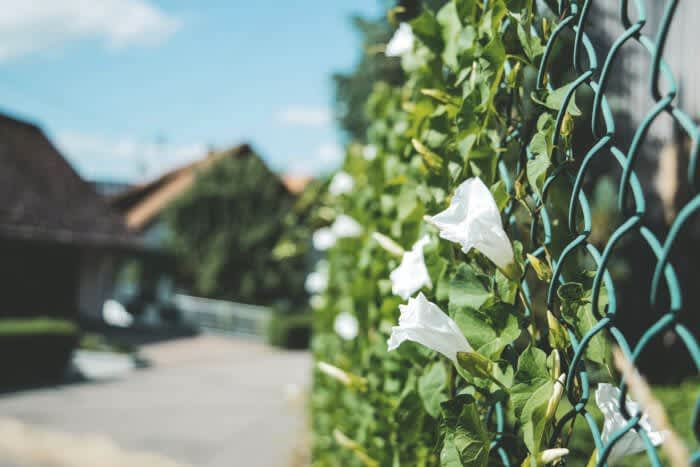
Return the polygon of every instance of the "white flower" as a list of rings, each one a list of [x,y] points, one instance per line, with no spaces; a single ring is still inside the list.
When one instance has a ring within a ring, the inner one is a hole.
[[[419,290],[424,286],[432,287],[432,283],[424,260],[423,249],[430,241],[429,237],[426,235],[416,242],[410,251],[404,252],[401,264],[391,272],[390,277],[392,284],[392,293],[401,297],[405,300]]]
[[[323,227],[315,231],[312,237],[312,242],[315,249],[319,251],[324,251],[334,246],[336,242],[337,238],[332,229],[327,227]]]
[[[361,235],[362,231],[361,225],[351,217],[341,213],[335,220],[331,227],[332,232],[336,238],[356,237]]]
[[[328,283],[328,279],[327,274],[323,271],[314,271],[309,274],[306,278],[305,283],[305,288],[307,292],[311,294],[315,294],[322,293],[326,288]]]
[[[354,181],[353,177],[344,171],[340,171],[333,177],[329,185],[329,191],[333,196],[337,196],[351,192],[354,186]]]
[[[312,295],[309,300],[309,304],[314,310],[318,310],[324,307],[325,307],[326,303],[325,297],[321,295]]]
[[[407,23],[401,23],[391,39],[387,44],[385,50],[385,55],[389,57],[396,57],[401,56],[413,49],[414,37],[411,26]]]
[[[402,342],[408,340],[413,341],[421,344],[444,355],[456,364],[457,352],[469,352],[474,351],[455,322],[436,305],[428,301],[423,294],[419,293],[417,297],[409,299],[408,305],[399,305],[400,313],[399,326],[394,326],[388,342],[388,351],[396,350]]]
[[[362,154],[365,160],[370,161],[374,160],[378,154],[378,150],[376,146],[369,144],[371,145],[365,145],[363,149]]]
[[[355,316],[347,312],[341,312],[336,317],[334,321],[334,330],[344,340],[352,340],[358,335],[359,325]]]
[[[373,232],[372,237],[383,249],[393,255],[399,257],[403,257],[405,252],[402,247],[395,242],[390,238],[378,232]]]
[[[499,211],[494,199],[489,190],[479,178],[470,178],[463,182],[457,189],[448,208],[435,216],[426,219],[440,230],[440,237],[461,244],[463,252],[468,253],[472,248],[476,248],[500,268],[506,270],[514,261],[513,249],[509,239],[503,228]]]
[[[132,325],[134,321],[133,315],[128,312],[122,304],[117,301],[112,299],[109,299],[104,302],[102,312],[103,318],[106,323],[113,326],[126,328]]]
[[[625,417],[621,414],[619,403],[620,389],[613,385],[606,383],[599,383],[595,395],[596,403],[604,416],[603,431],[601,435],[603,443],[607,444],[612,436],[627,424]],[[645,447],[643,440],[637,431],[632,429],[620,438],[611,450],[607,460],[608,464],[612,465],[626,455],[633,454],[644,451]],[[643,413],[639,422],[640,427],[644,429],[654,446],[661,444],[666,436],[666,432],[655,431],[651,425],[647,414]],[[626,408],[629,415],[633,416],[640,412],[640,406],[628,397],[626,401]]]

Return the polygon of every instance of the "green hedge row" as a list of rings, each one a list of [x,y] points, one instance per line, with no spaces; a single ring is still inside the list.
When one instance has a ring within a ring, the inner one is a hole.
[[[590,104],[590,96],[578,92],[568,104],[558,138],[554,138],[556,117],[575,72],[558,67],[563,50],[554,50],[542,90],[535,89],[538,64],[558,19],[552,12],[526,0],[450,0],[435,12],[425,7],[411,22],[400,24],[384,53],[400,57],[407,81],[400,89],[378,82],[367,104],[369,145],[350,144],[342,170],[330,181],[328,202],[322,209],[331,222],[314,234],[314,244],[327,258],[307,284],[317,294],[312,298],[314,333],[312,345],[316,366],[312,393],[313,463],[318,466],[433,466],[542,465],[563,462],[578,466],[597,459],[591,432],[595,427],[605,443],[624,423],[618,401],[618,376],[611,362],[610,340],[601,332],[591,340],[583,359],[590,377],[590,422],[581,417],[563,418],[583,395],[584,385],[578,377],[572,377],[571,398],[563,391],[573,355],[572,339],[580,339],[597,323],[590,297],[595,265],[581,258],[566,265],[567,283],[560,286],[552,309],[546,309],[544,293],[552,276],[553,261],[574,237],[566,221],[571,181],[564,176],[548,187],[549,232],[537,220],[545,180],[553,171],[575,169],[570,150]],[[609,453],[608,462],[618,462],[645,449],[639,434],[630,431]],[[665,437],[642,419],[653,445]],[[603,310],[607,301],[604,289],[595,306]]]

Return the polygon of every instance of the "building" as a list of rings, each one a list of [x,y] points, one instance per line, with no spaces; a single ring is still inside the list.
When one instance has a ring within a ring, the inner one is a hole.
[[[211,152],[201,159],[166,173],[152,181],[134,186],[111,198],[110,203],[124,216],[124,220],[129,231],[140,238],[143,245],[154,251],[165,251],[168,233],[167,228],[162,221],[161,215],[170,205],[187,191],[194,183],[198,172],[227,157],[237,157],[252,153],[249,145],[243,144],[224,151]]]
[[[309,177],[276,177],[258,157],[248,144],[242,144],[223,151],[211,151],[201,159],[166,173],[147,183],[135,186],[111,198],[111,204],[120,211],[130,232],[138,237],[149,253],[138,258],[129,266],[132,272],[124,275],[128,278],[119,288],[118,299],[127,305],[128,310],[136,315],[157,316],[163,317],[163,310],[168,308],[172,301],[176,272],[180,270],[171,249],[171,225],[165,218],[165,214],[172,205],[188,193],[195,183],[199,174],[216,164],[230,159],[255,158],[256,166],[271,176],[269,181],[279,187],[279,199],[294,199],[309,181]],[[190,292],[190,283],[186,280],[177,283],[181,291]],[[211,222],[229,223],[225,213],[219,212],[222,217]],[[244,185],[243,180],[236,180],[234,175],[230,175],[232,184]]]
[[[117,263],[123,255],[139,248],[138,239],[129,233],[119,213],[110,206],[96,193],[91,185],[80,177],[49,140],[40,128],[31,123],[0,115],[0,259],[0,287],[3,304],[0,310],[0,317],[28,317],[41,316],[60,317],[75,320],[79,314],[99,316],[105,299],[111,297]]]

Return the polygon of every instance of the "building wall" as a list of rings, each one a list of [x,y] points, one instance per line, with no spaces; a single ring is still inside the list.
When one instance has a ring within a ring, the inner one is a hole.
[[[694,1],[679,2],[668,34],[663,56],[673,73],[679,93],[673,103],[694,118],[700,116],[700,61],[696,56],[695,49],[699,36],[697,26],[700,22],[700,2]],[[632,38],[622,48],[613,65],[611,76],[611,94],[615,95],[613,107],[623,108],[629,111],[628,115],[637,122],[641,121],[654,104],[650,90],[650,73],[652,58],[648,51]],[[603,66],[610,44],[624,32],[620,14],[620,0],[605,0],[594,2],[593,10],[586,27],[597,36],[602,34],[604,43],[609,47],[598,47],[599,66]],[[656,0],[641,0],[645,10],[646,23],[640,32],[654,42],[668,1]],[[662,116],[655,123],[652,128],[652,135],[663,138],[671,136],[671,118]],[[636,2],[630,1],[628,7],[628,14],[633,22],[640,17],[635,8]],[[662,78],[661,93],[665,92],[669,86]],[[601,43],[600,37],[596,38],[596,45]]]
[[[79,275],[79,250],[70,246],[35,242],[0,239],[0,296],[1,300],[0,317],[32,317],[41,316],[75,318],[78,311],[77,294]]]
[[[85,249],[81,251],[80,262],[79,285],[77,291],[77,297],[79,311],[82,315],[97,318],[101,316],[102,306],[105,300],[113,297],[116,276],[117,260],[116,256],[104,250],[98,249]]]

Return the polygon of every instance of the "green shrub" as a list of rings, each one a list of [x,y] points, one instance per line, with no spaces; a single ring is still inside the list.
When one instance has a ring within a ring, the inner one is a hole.
[[[67,320],[44,317],[39,317],[35,318],[0,318],[0,337],[5,336],[38,335],[77,335],[78,329],[76,323]]]
[[[308,313],[299,313],[289,314],[276,312],[272,316],[267,325],[267,340],[269,344],[278,347],[289,349],[308,349],[309,343],[311,332],[311,315]]]
[[[0,386],[4,387],[43,382],[54,382],[62,378],[78,340],[78,328],[76,324],[70,321],[45,317],[35,318],[6,318],[0,319]]]
[[[401,57],[407,81],[399,88],[377,82],[366,106],[369,119],[368,145],[349,144],[342,170],[353,179],[352,190],[325,196],[323,238],[334,235],[335,244],[326,252],[328,280],[326,291],[314,298],[312,352],[317,363],[312,396],[313,462],[319,466],[433,466],[542,465],[546,450],[570,448],[572,460],[587,462],[592,454],[591,431],[577,419],[576,438],[570,437],[572,407],[585,396],[585,408],[594,413],[596,384],[619,384],[620,378],[612,364],[609,326],[586,340],[586,350],[579,354],[576,347],[615,303],[607,293],[612,281],[595,281],[600,249],[591,255],[581,216],[568,220],[569,201],[580,160],[594,140],[590,134],[591,89],[583,87],[565,102],[570,83],[580,74],[569,66],[573,34],[557,42],[541,84],[536,90],[538,66],[559,18],[550,11],[538,12],[532,1],[451,1],[435,12],[426,8],[410,22],[415,42]],[[337,317],[353,315],[360,331],[348,337],[338,331]],[[410,260],[417,265],[419,252],[426,271],[396,273]],[[405,284],[428,275],[419,290]],[[560,391],[563,381],[571,382],[571,393]],[[597,241],[606,244],[611,227]],[[348,229],[347,215],[358,224]],[[611,215],[604,223],[617,222]]]

